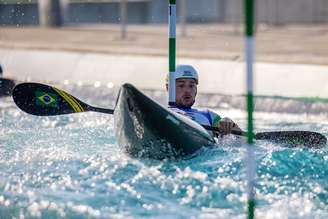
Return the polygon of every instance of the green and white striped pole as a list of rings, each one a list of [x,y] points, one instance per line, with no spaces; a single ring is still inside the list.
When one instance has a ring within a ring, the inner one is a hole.
[[[254,37],[253,39],[254,31],[254,0],[245,0],[245,6],[244,4],[245,14],[245,21],[246,49],[245,53],[246,57],[247,79],[247,104],[248,120],[247,155],[246,159],[247,167],[247,183],[248,201],[247,203],[248,219],[253,219],[255,210],[255,193],[254,189],[256,168],[255,165],[254,151],[253,144],[254,140],[253,127],[253,71],[254,49]]]
[[[169,98],[168,103],[171,107],[175,105],[176,98],[175,89],[176,89],[175,84],[175,80],[176,60],[176,0],[169,0],[169,6],[168,11],[169,15],[168,20],[169,18],[169,75],[168,84]]]

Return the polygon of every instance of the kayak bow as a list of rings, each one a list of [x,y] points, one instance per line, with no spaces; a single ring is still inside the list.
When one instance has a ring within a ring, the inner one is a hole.
[[[114,111],[115,130],[118,143],[128,154],[137,157],[146,157],[158,159],[171,158],[175,158],[192,154],[202,147],[215,144],[214,138],[199,124],[177,113],[171,111],[164,107],[147,96],[130,84],[124,84],[121,88],[117,101],[116,107]]]

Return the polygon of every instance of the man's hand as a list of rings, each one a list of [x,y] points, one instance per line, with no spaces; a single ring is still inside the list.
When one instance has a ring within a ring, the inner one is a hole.
[[[218,124],[219,134],[224,135],[230,134],[232,131],[233,130],[237,131],[241,131],[241,130],[238,125],[229,118],[223,118]]]

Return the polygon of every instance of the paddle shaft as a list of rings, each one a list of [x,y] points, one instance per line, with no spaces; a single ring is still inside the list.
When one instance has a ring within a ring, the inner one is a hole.
[[[16,105],[23,111],[33,115],[42,116],[51,116],[68,114],[91,111],[109,114],[113,114],[115,109],[108,109],[90,106],[64,91],[58,89],[47,85],[35,83],[23,83],[16,86],[13,91],[13,98]],[[263,132],[254,134],[254,139],[259,140],[267,140],[277,142],[285,143],[296,146],[299,145],[309,145],[309,147],[318,147],[325,146],[327,141],[326,137],[319,133],[307,131],[277,131],[273,132]],[[247,132],[232,130],[231,134],[242,136],[247,136]],[[213,131],[220,132],[219,128],[203,125],[205,129]]]
[[[114,113],[114,109],[109,109],[101,108],[90,106],[88,106],[87,110],[90,111],[98,112],[108,114],[112,114]],[[242,136],[247,136],[247,133],[243,131],[232,130],[231,134]],[[220,132],[220,130],[216,127],[215,127],[204,125],[201,126],[207,130]]]
[[[307,131],[278,131],[274,132],[262,132],[254,134],[254,139],[259,140],[266,140],[279,143],[286,143],[293,147],[298,145],[302,145],[313,148],[319,148],[326,145],[327,141],[326,137],[318,133]],[[88,106],[88,110],[98,112],[110,114],[114,113],[114,109],[106,109]],[[202,125],[203,128],[210,131],[215,131],[220,133],[222,131],[218,127],[214,127],[205,125]],[[231,134],[241,136],[247,137],[247,132],[243,131],[233,130],[232,129]]]

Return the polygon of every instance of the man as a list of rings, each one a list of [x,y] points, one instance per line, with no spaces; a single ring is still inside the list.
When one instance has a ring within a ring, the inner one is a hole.
[[[176,83],[176,106],[170,106],[170,109],[178,113],[185,115],[189,117],[200,124],[209,126],[216,127],[220,130],[219,133],[215,133],[217,136],[218,134],[222,135],[231,134],[232,130],[241,131],[237,124],[228,118],[222,118],[217,114],[209,110],[199,110],[192,107],[195,102],[196,94],[197,96],[198,75],[197,71],[193,67],[189,65],[179,65],[176,69],[175,75]],[[168,84],[166,81],[166,88],[168,91]]]

